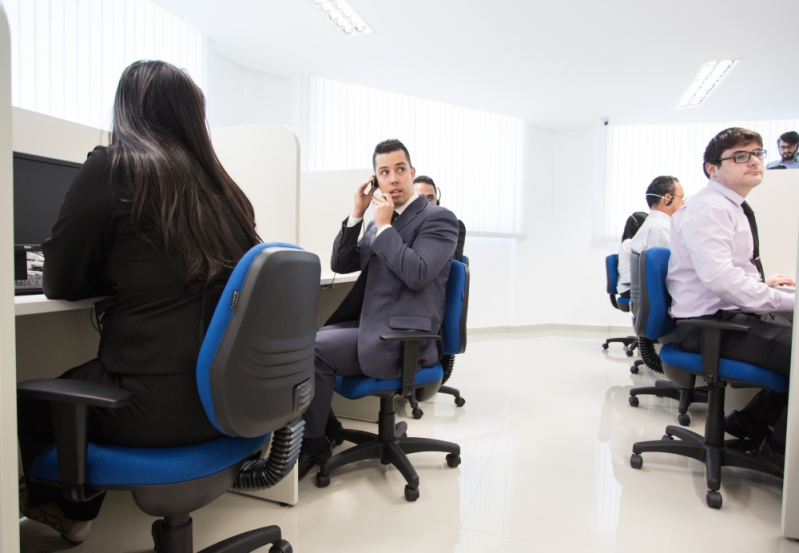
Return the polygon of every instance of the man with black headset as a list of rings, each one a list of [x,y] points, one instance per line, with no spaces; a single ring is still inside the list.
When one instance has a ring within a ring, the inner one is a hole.
[[[657,247],[670,248],[670,225],[672,215],[684,205],[684,193],[683,188],[676,177],[670,176],[657,176],[647,188],[645,195],[647,203],[650,208],[650,214],[640,228],[631,241],[630,248],[633,253],[640,253],[648,248]]]
[[[432,204],[440,205],[441,190],[435,184],[432,178],[424,175],[420,175],[414,179],[414,189],[417,194],[426,198]],[[454,256],[455,260],[461,261],[463,257],[463,253],[466,231],[464,223],[460,220],[458,220],[459,231],[457,244]]]

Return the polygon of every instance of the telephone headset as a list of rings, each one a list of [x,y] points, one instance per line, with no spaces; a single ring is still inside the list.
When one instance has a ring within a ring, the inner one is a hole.
[[[667,199],[663,196],[651,193],[646,194],[646,196],[651,196],[658,197],[666,200],[665,206],[669,206],[673,203],[674,199],[674,197],[672,194],[671,198]]]

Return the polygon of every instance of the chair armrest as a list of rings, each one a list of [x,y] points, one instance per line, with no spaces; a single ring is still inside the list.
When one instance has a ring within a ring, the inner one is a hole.
[[[421,333],[410,331],[405,332],[397,332],[381,335],[379,340],[386,341],[401,341],[399,342],[411,341],[433,340],[442,341],[442,336],[437,334]]]
[[[131,402],[134,396],[132,392],[111,385],[70,379],[46,379],[21,382],[17,386],[17,396],[53,402],[59,402],[109,408],[119,408]]]
[[[17,393],[19,397],[51,402],[51,406],[61,489],[64,497],[74,502],[85,502],[101,492],[88,489],[84,486],[88,446],[88,412],[90,406],[109,408],[123,407],[132,401],[134,396],[131,392],[106,384],[67,379],[51,379],[22,382],[17,385]]]
[[[696,327],[701,329],[701,348],[702,354],[703,376],[704,379],[710,386],[718,382],[718,373],[720,358],[720,352],[722,336],[725,331],[732,332],[741,332],[746,333],[752,328],[744,324],[732,323],[707,319],[684,319],[676,322],[676,326],[689,326]]]
[[[441,335],[426,333],[420,333],[412,331],[397,332],[381,335],[380,339],[384,341],[397,341],[401,342],[402,348],[402,396],[409,398],[415,396],[415,390],[414,386],[416,373],[416,369],[420,347],[420,342],[424,340],[433,340],[440,341],[443,339]]]

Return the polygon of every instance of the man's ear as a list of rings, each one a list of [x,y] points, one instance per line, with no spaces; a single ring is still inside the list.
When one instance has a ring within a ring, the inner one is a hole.
[[[715,164],[708,162],[709,163],[705,163],[705,169],[709,175],[711,179],[716,180],[716,172],[717,168]]]
[[[415,167],[411,167],[411,179],[412,183],[415,178],[416,174],[416,170]]]

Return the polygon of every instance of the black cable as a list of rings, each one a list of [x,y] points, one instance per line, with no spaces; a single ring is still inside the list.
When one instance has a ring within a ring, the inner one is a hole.
[[[660,374],[663,374],[663,372],[661,360],[655,349],[655,342],[646,338],[640,337],[638,339],[639,352],[647,367]]]
[[[270,488],[282,480],[294,467],[299,456],[303,438],[305,421],[301,418],[274,432],[272,436],[269,456],[265,459],[258,459],[245,462],[241,469],[232,489],[236,491],[256,491]]]
[[[329,284],[321,287],[322,290],[330,289],[333,285],[334,284],[337,273],[335,273],[333,274],[333,278]]]

